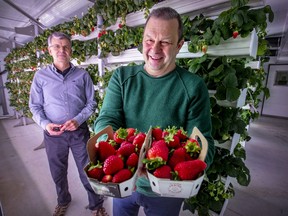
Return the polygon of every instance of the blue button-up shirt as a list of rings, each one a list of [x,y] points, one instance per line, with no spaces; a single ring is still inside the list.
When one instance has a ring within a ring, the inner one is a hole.
[[[62,124],[69,120],[73,119],[77,121],[79,125],[85,122],[95,110],[96,104],[94,97],[94,88],[92,80],[88,72],[83,69],[76,67],[71,64],[71,68],[67,74],[63,77],[61,73],[58,73],[56,68],[52,64],[36,72],[34,76],[30,91],[29,108],[33,115],[33,120],[45,130],[47,124],[50,123]]]

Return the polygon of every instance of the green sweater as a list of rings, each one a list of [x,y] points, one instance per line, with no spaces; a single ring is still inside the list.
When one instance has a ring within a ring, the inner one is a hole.
[[[119,67],[113,74],[110,80],[99,116],[95,122],[95,132],[98,132],[110,124],[116,131],[119,127],[126,128],[131,127],[136,128],[140,131],[147,132],[151,126],[158,126],[165,128],[172,126],[183,127],[190,135],[195,125],[199,129],[206,138],[208,142],[208,152],[205,160],[208,166],[212,163],[215,151],[214,142],[211,133],[212,128],[211,124],[210,109],[210,102],[207,88],[202,78],[192,73],[177,66],[173,71],[161,77],[152,77],[145,71],[143,65],[131,66]],[[148,179],[144,178],[140,178],[137,182],[137,191],[149,196],[155,196],[150,187]]]

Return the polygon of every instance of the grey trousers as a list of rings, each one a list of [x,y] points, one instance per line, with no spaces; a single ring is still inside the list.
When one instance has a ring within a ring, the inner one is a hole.
[[[89,130],[86,124],[83,124],[75,131],[70,132],[68,131],[59,136],[51,136],[48,132],[44,131],[44,139],[45,147],[49,163],[50,171],[54,182],[56,187],[57,196],[57,200],[59,205],[64,205],[69,203],[72,199],[69,190],[67,175],[68,163],[69,150],[70,148],[75,161],[81,181],[88,194],[89,208],[90,210],[94,210],[102,206],[103,202],[103,196],[96,195],[91,187],[85,174],[83,169],[87,164],[89,160],[86,148],[86,144],[88,140],[90,135]]]

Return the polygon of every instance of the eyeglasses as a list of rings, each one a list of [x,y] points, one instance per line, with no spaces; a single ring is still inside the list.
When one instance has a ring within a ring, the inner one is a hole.
[[[57,44],[49,46],[50,47],[57,51],[61,49],[65,50],[63,51],[68,51],[72,48],[69,46],[61,46]]]

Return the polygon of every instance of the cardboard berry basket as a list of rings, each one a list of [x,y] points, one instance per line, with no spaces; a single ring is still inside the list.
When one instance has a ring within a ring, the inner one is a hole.
[[[168,197],[188,198],[197,195],[201,185],[204,178],[204,174],[195,180],[188,181],[178,181],[159,178],[155,177],[154,175],[147,171],[146,171],[149,179],[150,185],[153,191],[161,196]],[[199,159],[203,161],[204,161],[207,153],[208,148],[208,144],[206,139],[202,134],[197,127],[194,127],[191,136],[189,137],[197,140],[198,137],[201,141],[202,146],[202,149],[198,158]],[[149,145],[148,149],[151,146]]]
[[[146,138],[140,151],[137,169],[133,176],[129,179],[121,183],[104,183],[92,178],[89,178],[87,174],[87,170],[89,169],[89,164],[86,165],[84,169],[85,172],[89,182],[93,190],[98,194],[107,196],[120,198],[130,196],[135,189],[135,186],[136,180],[138,176],[139,171],[143,168],[143,165],[142,160],[144,159],[145,153],[146,148],[145,147],[149,145],[149,141],[150,143],[152,138],[151,134],[152,132],[151,128],[147,134],[146,133]],[[113,129],[111,126],[107,126],[107,127],[89,139],[87,143],[87,150],[89,158],[90,161],[94,163],[96,162],[96,158],[95,145],[99,137],[105,134],[107,135],[107,140],[109,139],[113,139]]]

